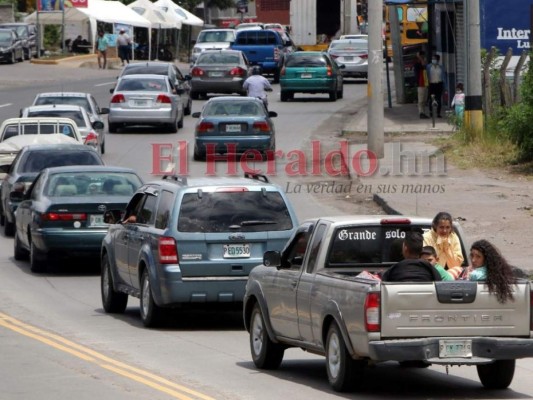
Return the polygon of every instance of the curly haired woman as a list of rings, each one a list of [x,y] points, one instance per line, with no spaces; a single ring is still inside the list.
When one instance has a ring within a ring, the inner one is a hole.
[[[462,252],[459,238],[453,229],[453,220],[451,215],[446,212],[439,212],[434,218],[432,222],[432,228],[423,234],[424,246],[432,246],[437,252],[437,256],[439,260],[439,264],[443,266],[447,269],[450,269],[461,266],[464,260]]]
[[[513,291],[512,286],[515,282],[512,268],[507,262],[496,247],[486,240],[478,240],[472,244],[470,256],[472,264],[469,276],[469,280],[478,281],[485,281],[490,293],[496,294],[499,303],[504,303],[509,300],[513,300]]]

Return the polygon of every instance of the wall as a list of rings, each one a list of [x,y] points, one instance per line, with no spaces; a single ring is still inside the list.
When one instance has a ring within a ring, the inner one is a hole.
[[[0,22],[5,23],[10,22],[15,22],[14,9],[12,4],[1,4],[0,7]]]
[[[256,0],[256,9],[257,17],[258,21],[266,23],[279,23],[283,25],[290,25],[290,0]]]

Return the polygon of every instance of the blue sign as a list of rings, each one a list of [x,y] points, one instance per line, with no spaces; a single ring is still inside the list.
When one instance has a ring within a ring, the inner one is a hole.
[[[533,0],[512,0],[512,7],[508,2],[499,0],[485,0],[480,2],[481,36],[481,47],[488,50],[493,46],[500,50],[500,54],[505,54],[509,48],[512,48],[513,55],[520,55],[522,51],[530,49],[530,37],[531,33],[530,20],[530,11],[533,4]]]

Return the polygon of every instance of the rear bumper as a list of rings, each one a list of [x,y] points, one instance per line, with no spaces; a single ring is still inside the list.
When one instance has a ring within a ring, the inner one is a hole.
[[[407,361],[414,360],[425,361],[432,364],[455,365],[469,365],[484,364],[493,360],[514,359],[533,357],[533,339],[521,338],[489,337],[437,337],[433,338],[407,339],[375,341],[369,343],[369,355],[372,360],[381,361]],[[472,340],[472,357],[442,358],[439,355],[439,340],[461,340],[466,339]]]
[[[311,93],[328,92],[335,89],[335,80],[318,79],[311,82],[303,79],[288,79],[282,79],[280,82],[280,86],[281,90],[294,92]]]
[[[174,123],[178,116],[177,110],[168,108],[162,109],[128,109],[112,108],[110,111],[108,121],[110,123],[127,123],[143,125],[157,125]]]
[[[107,228],[101,229],[87,229],[65,230],[39,229],[32,232],[32,239],[37,249],[45,253],[65,253],[79,255],[91,255],[98,256],[100,253],[102,242],[107,232]]]
[[[196,80],[194,79],[191,81],[192,91],[197,92],[224,93],[238,93],[243,92],[243,88],[244,78],[232,79],[234,80],[229,79],[221,81],[210,81]]]
[[[234,144],[236,147],[237,154],[241,154],[248,150],[256,150],[263,152],[272,149],[273,143],[273,136],[258,136],[252,137],[242,135],[244,136],[220,137],[197,137],[195,140],[195,146],[198,150],[200,154],[206,154],[207,144],[215,145],[215,153],[228,154],[228,144]]]

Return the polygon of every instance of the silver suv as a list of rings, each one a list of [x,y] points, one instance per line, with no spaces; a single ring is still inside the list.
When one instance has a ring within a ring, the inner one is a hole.
[[[281,250],[298,225],[296,215],[283,190],[262,175],[245,175],[245,178],[207,178],[187,179],[182,177],[170,176],[144,185],[134,195],[127,207],[124,215],[118,210],[109,210],[103,218],[112,224],[102,244],[101,259],[101,291],[103,307],[107,313],[121,313],[125,311],[129,295],[140,298],[140,315],[145,326],[152,326],[158,323],[166,308],[190,303],[222,303],[237,305],[243,301],[246,281],[251,270],[263,261],[263,253],[268,250]]]
[[[228,49],[231,43],[235,41],[235,29],[207,29],[200,32],[192,51],[190,62],[192,66],[196,61],[201,52],[205,50],[219,50]]]

